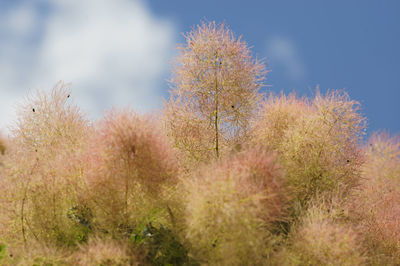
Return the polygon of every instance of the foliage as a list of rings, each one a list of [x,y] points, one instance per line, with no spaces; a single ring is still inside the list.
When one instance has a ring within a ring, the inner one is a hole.
[[[232,265],[253,263],[260,263],[267,254],[269,233],[272,222],[283,219],[285,211],[285,202],[287,198],[280,170],[273,156],[261,150],[251,150],[240,153],[235,157],[200,169],[191,179],[187,180],[187,237],[191,243],[194,256],[209,264],[223,264]]]
[[[359,147],[365,125],[365,120],[358,112],[358,102],[351,100],[347,94],[336,91],[329,91],[324,97],[317,91],[315,98],[311,101],[296,98],[294,94],[278,98],[274,95],[270,95],[262,106],[257,120],[253,122],[252,141],[253,145],[260,145],[278,152],[281,164],[285,171],[287,180],[294,196],[292,211],[294,216],[299,216],[299,210],[306,208],[307,203],[318,193],[334,190],[340,186],[345,192],[356,186],[359,179],[360,167],[363,161],[362,151]]]
[[[81,173],[84,166],[79,159],[79,155],[84,147],[85,139],[89,131],[89,124],[83,117],[78,108],[71,104],[69,97],[70,93],[63,83],[58,83],[49,95],[39,92],[29,97],[19,110],[18,121],[12,131],[12,144],[4,162],[5,174],[3,182],[7,185],[7,189],[4,193],[3,201],[11,221],[9,225],[14,229],[8,232],[13,232],[12,240],[21,239],[26,246],[30,240],[61,245],[72,245],[76,240],[76,234],[80,234],[66,216],[67,209],[77,201],[82,183]]]
[[[139,246],[145,250],[146,256],[145,255],[146,261],[152,265],[184,265],[189,264],[191,265],[195,263],[188,258],[188,253],[186,249],[179,241],[174,235],[172,231],[162,225],[158,228],[149,223],[138,233],[133,235],[132,238],[135,244],[139,244]]]
[[[400,142],[399,138],[391,137],[386,133],[374,134],[370,139],[366,148],[367,161],[362,170],[362,182],[360,186],[354,193],[352,200],[349,204],[353,220],[356,225],[359,232],[364,237],[364,243],[370,252],[371,259],[372,263],[377,264],[395,265],[400,263],[400,208],[398,203],[400,200]]]
[[[6,144],[1,135],[0,136],[0,156],[5,154],[6,150]]]
[[[104,239],[93,237],[95,238],[91,238],[87,244],[80,246],[80,249],[74,257],[73,261],[79,265],[94,265],[92,266],[102,265],[106,266],[107,265],[137,265],[139,261],[135,261],[134,255],[130,253],[127,245],[116,240],[110,239]]]
[[[296,126],[301,118],[310,114],[312,110],[309,102],[307,98],[298,98],[294,92],[287,96],[282,93],[279,96],[271,92],[268,97],[265,98],[260,107],[257,115],[251,122],[251,140],[256,145],[263,145],[266,149],[279,150],[282,144],[285,134],[288,129]]]
[[[298,97],[295,93],[263,96],[260,92],[265,74],[264,65],[253,58],[245,42],[235,37],[226,26],[212,22],[202,24],[185,35],[186,41],[174,66],[171,96],[160,115],[140,115],[129,109],[114,109],[107,111],[98,121],[90,122],[74,104],[66,84],[60,82],[48,93],[38,91],[32,94],[19,106],[17,119],[7,137],[0,136],[0,264],[11,265],[333,265],[400,265],[400,140],[385,133],[374,134],[364,148],[365,119],[359,111],[359,104],[342,91],[330,90],[324,96],[318,92],[312,99]]]
[[[282,159],[288,179],[295,189],[295,192],[301,204],[305,204],[310,199],[318,192],[328,191],[340,186],[346,189],[356,186],[358,181],[359,168],[362,162],[361,150],[356,146],[360,142],[365,119],[358,114],[358,103],[349,99],[348,94],[340,94],[334,91],[329,93],[324,97],[318,94],[313,103],[314,113],[300,120],[296,127],[290,128],[286,133],[281,149]]]
[[[113,234],[125,234],[129,235],[136,225],[156,219],[168,220],[168,202],[172,195],[165,193],[176,184],[178,171],[174,153],[166,139],[157,128],[156,123],[145,116],[140,116],[129,110],[118,111],[114,110],[104,115],[103,119],[96,125],[96,133],[92,139],[91,149],[88,157],[91,165],[87,170],[88,189],[86,193],[86,200],[89,207],[94,213],[95,218],[94,223],[99,228]]]
[[[28,248],[16,247],[10,248],[8,249],[9,253],[5,265],[31,265],[35,266],[62,265],[71,265],[69,262],[69,257],[70,253],[69,250],[63,249],[58,247],[52,246],[33,245]]]
[[[178,148],[186,152],[190,158],[196,161],[206,161],[211,157],[226,153],[236,144],[242,143],[247,132],[249,121],[260,98],[259,90],[263,84],[265,70],[264,65],[257,60],[253,59],[247,44],[239,38],[235,38],[231,30],[223,24],[218,25],[214,22],[204,23],[185,35],[187,45],[180,47],[180,54],[176,59],[173,71],[173,77],[171,81],[172,87],[170,94],[170,99],[165,108],[165,124],[169,134]]]
[[[329,204],[322,198],[318,198],[320,199],[312,204],[303,218],[298,229],[291,233],[291,239],[286,251],[280,254],[280,259],[288,265],[363,265],[366,260],[356,232],[350,226],[345,224],[339,219],[340,207],[334,204]]]
[[[5,244],[1,243],[0,244],[0,263],[3,264],[3,263],[6,259],[7,255],[7,248]]]

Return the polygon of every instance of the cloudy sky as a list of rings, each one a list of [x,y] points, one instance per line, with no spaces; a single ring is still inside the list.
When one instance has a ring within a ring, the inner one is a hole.
[[[295,90],[299,95],[311,95],[318,84],[322,92],[330,88],[346,89],[352,98],[362,102],[362,111],[368,118],[370,132],[384,128],[393,133],[400,133],[400,15],[400,0],[373,1],[265,0],[205,0],[201,1],[165,0],[138,1],[134,0],[0,0],[0,128],[6,128],[15,118],[15,104],[22,101],[27,93],[36,89],[49,90],[59,79],[71,84],[72,97],[91,118],[98,118],[103,110],[116,106],[131,106],[136,110],[145,112],[161,106],[162,98],[168,96],[168,79],[171,59],[176,55],[176,45],[183,42],[182,33],[188,31],[202,20],[213,20],[227,23],[237,35],[242,35],[258,58],[263,58],[271,71],[267,75],[268,90],[289,92]]]

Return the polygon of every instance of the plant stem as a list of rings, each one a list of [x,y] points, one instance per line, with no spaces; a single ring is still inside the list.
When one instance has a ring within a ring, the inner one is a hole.
[[[23,237],[25,247],[26,249],[26,236],[25,232],[24,221],[28,221],[27,220],[25,216],[25,203],[27,199],[27,195],[28,191],[32,176],[36,167],[38,166],[39,160],[40,159],[36,158],[36,161],[30,172],[28,181],[27,182],[25,187],[24,185],[24,189],[23,198],[21,204],[21,208],[20,212],[21,218],[21,229]]]
[[[20,213],[21,219],[21,229],[24,242],[26,248],[26,238],[25,234],[24,219],[24,209],[27,193],[27,188],[28,184],[24,189],[24,194],[21,205],[21,209]]]
[[[218,85],[217,72],[217,68],[216,59],[215,61],[215,99],[215,127],[216,141],[215,145],[216,155],[218,159],[219,157],[219,138],[218,119]]]
[[[130,156],[128,153],[127,159],[127,163],[128,171],[125,181],[125,197],[124,201],[125,207],[124,205],[125,211],[125,222],[127,226],[129,222],[128,208],[128,204],[129,188],[129,180],[131,176],[131,165]]]

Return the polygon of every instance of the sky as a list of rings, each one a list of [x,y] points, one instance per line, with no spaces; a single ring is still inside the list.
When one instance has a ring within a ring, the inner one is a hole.
[[[351,98],[361,103],[361,111],[368,119],[368,134],[374,131],[386,130],[393,134],[400,134],[400,1],[394,0],[375,1],[371,0],[341,0],[331,1],[309,0],[300,1],[294,0],[217,0],[188,1],[178,0],[0,0],[0,131],[6,131],[16,118],[15,113],[18,104],[24,101],[25,97],[36,89],[48,91],[60,80],[70,84],[71,97],[91,119],[97,119],[103,111],[110,108],[130,106],[139,112],[147,112],[161,107],[163,99],[168,97],[171,60],[178,54],[176,47],[184,42],[183,34],[202,21],[225,22],[237,36],[241,36],[250,46],[255,57],[264,60],[268,69],[265,91],[283,92],[288,93],[294,90],[299,95],[313,96],[318,85],[322,93],[329,89],[345,89]]]

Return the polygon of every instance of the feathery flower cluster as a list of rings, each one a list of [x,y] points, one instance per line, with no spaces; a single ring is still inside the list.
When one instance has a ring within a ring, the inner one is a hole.
[[[359,103],[353,100],[344,92],[334,90],[322,95],[318,92],[312,99],[297,97],[294,93],[264,96],[260,93],[266,73],[264,65],[253,58],[245,42],[235,37],[229,27],[212,23],[203,23],[186,35],[186,43],[181,49],[173,70],[171,95],[159,116],[140,115],[129,109],[111,109],[95,122],[88,121],[73,101],[65,83],[59,82],[50,93],[35,92],[18,108],[18,119],[7,138],[0,138],[0,264],[11,265],[323,265],[400,265],[400,141],[384,134],[374,135],[364,149],[362,144],[366,119],[359,113]]]

